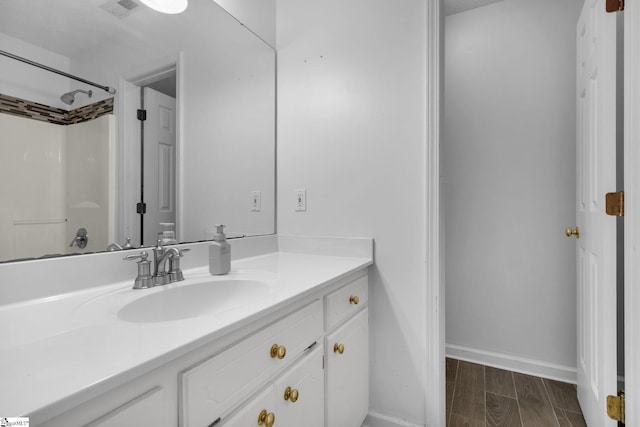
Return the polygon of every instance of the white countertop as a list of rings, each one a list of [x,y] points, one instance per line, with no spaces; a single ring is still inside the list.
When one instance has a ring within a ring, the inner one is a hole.
[[[69,293],[0,306],[0,416],[28,416],[35,422],[48,419],[76,405],[122,384],[194,349],[291,304],[356,271],[373,263],[371,257],[344,257],[296,253],[277,252],[232,262],[232,272],[225,276],[210,276],[207,267],[184,270],[185,281],[145,290],[133,290],[131,280]],[[268,298],[224,312],[179,320],[150,323],[137,323],[121,320],[116,313],[127,303],[150,294],[205,281],[231,279],[252,279],[267,283],[269,287]]]

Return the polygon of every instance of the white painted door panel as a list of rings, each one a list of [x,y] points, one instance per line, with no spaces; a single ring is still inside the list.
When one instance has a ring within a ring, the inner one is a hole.
[[[616,392],[616,218],[605,215],[605,194],[616,190],[616,103],[615,98],[616,80],[616,16],[605,12],[604,0],[586,0],[578,22],[577,33],[577,223],[581,233],[577,240],[578,314],[578,337],[577,364],[578,398],[588,426],[616,426],[615,422],[606,416],[606,396]]]
[[[147,118],[144,128],[144,169],[143,178],[144,200],[147,206],[147,212],[144,216],[143,233],[143,242],[146,246],[155,244],[158,232],[163,230],[159,223],[176,223],[175,190],[176,158],[176,122],[175,118],[176,104],[175,99],[149,88],[144,88],[144,107],[147,111]]]
[[[274,426],[275,425],[279,424],[279,418],[275,412],[275,395],[273,389],[273,385],[269,385],[268,388],[263,391],[256,397],[240,408],[238,412],[228,419],[223,425],[225,427],[233,427],[258,426],[258,417],[263,410],[269,413],[273,413],[275,418]],[[217,420],[212,420],[210,425],[215,423]]]
[[[365,308],[325,338],[326,400],[326,410],[325,419],[327,427],[359,427],[368,413],[369,383],[368,310]],[[345,346],[342,355],[333,349],[336,344]]]
[[[276,406],[276,414],[278,418],[278,426],[293,427],[303,426],[308,427],[324,427],[324,385],[323,352],[322,346],[316,346],[316,348],[288,372],[274,382]],[[295,399],[289,398],[285,400],[285,391],[289,388],[298,392]]]

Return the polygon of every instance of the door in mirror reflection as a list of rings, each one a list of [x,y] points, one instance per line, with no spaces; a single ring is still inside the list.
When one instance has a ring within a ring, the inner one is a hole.
[[[146,112],[142,142],[142,153],[143,163],[141,196],[146,208],[141,225],[142,244],[146,246],[155,244],[156,239],[175,240],[175,234],[171,237],[168,233],[175,232],[176,214],[175,192],[176,160],[176,99],[145,86],[143,90],[143,108]]]

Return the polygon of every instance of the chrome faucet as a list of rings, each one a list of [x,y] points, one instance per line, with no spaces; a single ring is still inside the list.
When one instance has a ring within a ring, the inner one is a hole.
[[[134,247],[131,245],[131,238],[129,237],[125,237],[125,244],[123,245],[118,244],[117,242],[113,242],[107,247],[107,251],[117,251],[121,250],[130,249]]]
[[[180,250],[174,247],[167,249],[162,246],[161,240],[158,240],[156,245],[153,249],[154,253],[154,269],[153,278],[155,285],[164,285],[172,282],[185,280],[183,274],[180,268],[180,259],[189,249]],[[169,262],[169,272],[166,267],[167,261]]]
[[[150,288],[154,286],[154,281],[150,271],[150,262],[147,258],[149,254],[145,251],[143,251],[139,254],[132,254],[127,256],[122,259],[127,260],[134,260],[139,259],[138,264],[138,275],[135,279],[133,289],[145,289]]]
[[[153,269],[152,273],[151,261],[147,259],[148,255],[145,250],[138,254],[129,255],[122,259],[129,260],[139,259],[138,266],[138,275],[134,282],[134,289],[144,289],[156,286],[168,284],[172,282],[184,280],[183,274],[180,268],[180,259],[189,249],[180,250],[174,247],[167,249],[163,247],[159,239],[156,246],[153,249],[154,254]],[[169,261],[169,270],[167,273],[166,266]]]
[[[162,245],[161,240],[157,240],[157,245],[153,248],[154,258],[154,270],[153,277],[155,285],[165,285],[170,283],[170,278],[166,271],[166,263],[168,259],[178,252],[176,248],[165,249]]]

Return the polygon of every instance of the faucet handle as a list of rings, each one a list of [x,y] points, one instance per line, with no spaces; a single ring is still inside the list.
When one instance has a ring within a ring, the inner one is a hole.
[[[142,253],[128,255],[123,258],[123,260],[129,260],[129,261],[133,260],[140,259],[139,263],[141,263],[147,261],[148,255],[149,254],[145,251],[140,252]]]
[[[131,243],[131,237],[125,237],[125,244],[121,247],[124,249],[129,249],[133,248],[133,245]]]
[[[192,249],[186,248],[184,249],[177,249],[178,253],[177,257],[183,257],[184,255],[184,253],[188,252]]]
[[[139,259],[138,263],[138,275],[135,279],[133,289],[144,289],[149,288],[154,286],[154,282],[151,273],[151,262],[148,258],[148,253],[145,251],[143,251],[139,254],[126,255],[123,259],[129,261]]]
[[[169,259],[169,270],[168,274],[171,282],[184,280],[183,273],[180,268],[180,258],[184,256],[184,252],[185,253],[191,250],[187,248],[181,250],[176,248],[172,248],[171,251],[173,252],[171,257]]]

